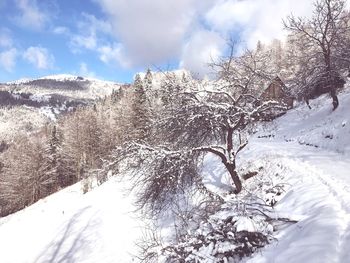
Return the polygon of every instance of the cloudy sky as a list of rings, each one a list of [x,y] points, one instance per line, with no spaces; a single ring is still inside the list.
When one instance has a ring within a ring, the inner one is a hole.
[[[312,0],[63,0],[0,0],[1,23],[0,28],[0,83],[26,77],[33,78],[46,75],[66,73],[124,82],[130,81],[135,73],[149,67],[159,67],[165,69],[186,68],[200,75],[207,74],[206,63],[222,54],[225,49],[225,39],[232,37],[242,39],[248,47],[255,47],[257,39],[265,42],[275,38],[283,38],[282,19],[292,12],[297,15],[304,16],[310,15],[312,8]]]

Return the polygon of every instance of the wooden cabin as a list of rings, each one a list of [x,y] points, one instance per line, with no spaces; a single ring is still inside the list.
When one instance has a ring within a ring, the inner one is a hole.
[[[282,80],[277,76],[269,85],[267,89],[262,93],[261,97],[265,100],[274,100],[278,101],[287,105],[288,109],[294,108],[293,107],[293,103],[294,99],[285,92],[286,88],[286,87]]]

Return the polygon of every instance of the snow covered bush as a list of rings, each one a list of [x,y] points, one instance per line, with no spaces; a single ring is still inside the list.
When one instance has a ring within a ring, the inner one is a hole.
[[[172,238],[162,237],[160,229],[154,228],[151,235],[140,244],[142,251],[140,258],[145,262],[239,262],[242,258],[247,257],[266,245],[274,241],[273,235],[276,230],[295,221],[281,217],[274,212],[274,207],[284,195],[289,186],[284,183],[284,173],[288,172],[285,167],[269,158],[264,158],[253,161],[241,161],[241,167],[240,172],[244,173],[249,170],[255,170],[259,173],[248,179],[249,181],[239,195],[231,194],[223,194],[221,203],[216,203],[216,209],[204,211],[203,207],[193,207],[192,217],[186,217],[188,224],[182,224],[176,223],[176,231]],[[196,214],[202,214],[202,216],[196,218]]]

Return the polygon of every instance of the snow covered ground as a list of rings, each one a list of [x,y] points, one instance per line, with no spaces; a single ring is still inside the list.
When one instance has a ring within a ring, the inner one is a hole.
[[[339,96],[340,106],[336,111],[332,111],[331,100],[325,96],[311,102],[312,111],[302,104],[274,122],[265,126],[251,138],[247,147],[241,152],[238,165],[257,167],[262,165],[271,173],[280,173],[285,184],[285,193],[274,207],[276,216],[290,218],[299,222],[279,229],[275,233],[275,241],[244,261],[251,263],[293,262],[342,263],[350,262],[350,88]],[[137,252],[136,240],[142,236],[143,220],[136,215],[132,203],[133,197],[127,195],[128,182],[121,182],[114,178],[86,194],[82,194],[81,185],[77,184],[42,200],[30,207],[13,215],[0,219],[0,263],[42,262],[138,262],[133,255]],[[224,173],[219,162],[204,166],[207,185],[212,184],[214,190],[224,192],[228,190],[227,180],[219,177]],[[210,162],[216,161],[209,158]]]
[[[272,183],[283,180],[285,193],[273,208],[276,217],[287,218],[298,221],[288,227],[277,229],[273,236],[278,239],[251,257],[242,261],[252,263],[298,263],[302,262],[329,263],[346,263],[350,261],[350,120],[350,91],[348,87],[340,96],[340,106],[336,111],[332,111],[331,99],[325,95],[311,102],[312,110],[308,109],[303,103],[275,121],[259,128],[258,132],[250,138],[248,145],[239,156],[238,167],[244,167],[246,171],[256,170],[260,167],[266,167],[255,180],[263,182],[265,177],[271,177]],[[229,184],[230,180],[219,161],[213,166],[214,157],[208,157],[204,166],[205,182],[207,187],[223,195],[230,189]],[[259,229],[258,222],[254,222],[253,218],[253,229]],[[245,188],[249,187],[253,178],[246,181]],[[264,198],[269,197],[264,193],[256,193]]]
[[[348,89],[345,93],[340,95],[340,107],[333,113],[330,99],[325,96],[312,101],[313,110],[308,110],[305,104],[291,111],[271,125],[265,135],[273,135],[269,138],[259,138],[263,133],[258,133],[247,148],[242,158],[259,159],[268,158],[271,162],[281,164],[287,169],[286,182],[291,186],[285,196],[279,201],[275,207],[276,214],[298,220],[298,223],[279,232],[277,236],[278,241],[272,244],[246,262],[252,263],[269,262],[306,262],[329,263],[334,262],[345,263],[350,262],[350,127],[350,93]]]
[[[79,183],[51,196],[41,200],[30,207],[13,215],[0,219],[0,262],[5,263],[38,262],[116,262],[127,263],[132,262],[137,250],[135,243],[142,233],[142,220],[138,219],[132,204],[132,197],[128,196],[127,183],[118,183],[118,178],[114,178],[90,192],[83,194]]]

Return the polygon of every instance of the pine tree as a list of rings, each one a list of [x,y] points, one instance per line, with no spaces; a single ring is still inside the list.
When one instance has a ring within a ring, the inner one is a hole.
[[[142,84],[142,80],[141,77],[139,73],[137,73],[135,77],[134,84],[135,88],[137,86],[142,86],[143,82]]]
[[[50,191],[53,192],[59,189],[60,185],[60,181],[62,181],[62,175],[60,170],[61,160],[60,155],[61,141],[59,138],[57,130],[56,125],[54,125],[51,130],[46,145],[45,153],[46,157],[46,172],[48,176],[52,178],[53,182],[52,186]]]
[[[134,93],[133,95],[133,99],[131,103],[131,117],[130,121],[132,125],[131,128],[131,135],[132,139],[137,140],[145,140],[150,133],[150,115],[147,98],[143,83],[140,80],[140,76],[136,74],[135,82],[133,88]]]
[[[146,92],[147,91],[152,88],[153,78],[151,70],[148,68],[145,76],[143,81]]]

